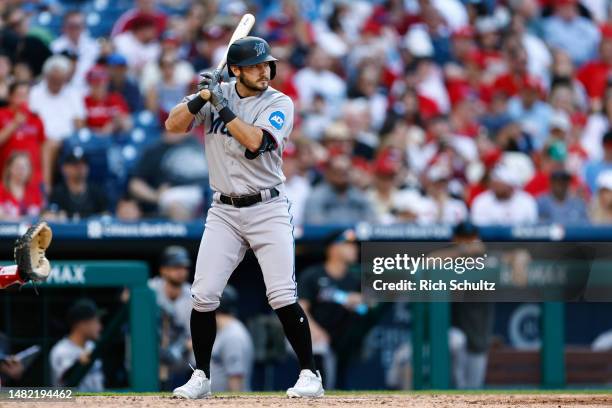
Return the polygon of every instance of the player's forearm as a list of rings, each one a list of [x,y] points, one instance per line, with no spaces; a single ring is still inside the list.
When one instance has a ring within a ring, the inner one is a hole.
[[[239,118],[236,118],[225,125],[231,134],[239,143],[252,152],[256,152],[261,146],[263,138],[263,132],[261,129],[246,123]]]
[[[188,131],[191,124],[194,119],[194,115],[189,110],[186,103],[180,103],[173,108],[170,113],[165,123],[165,127],[167,131],[174,133],[184,133]]]
[[[147,183],[140,179],[134,179],[130,181],[129,188],[130,193],[134,196],[140,200],[150,203],[155,204],[158,202],[159,196],[158,192],[154,189],[150,187]]]

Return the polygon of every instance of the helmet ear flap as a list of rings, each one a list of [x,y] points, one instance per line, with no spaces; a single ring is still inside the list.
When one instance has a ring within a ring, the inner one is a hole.
[[[276,74],[276,65],[275,61],[271,61],[269,62],[270,70],[270,79],[273,80]]]

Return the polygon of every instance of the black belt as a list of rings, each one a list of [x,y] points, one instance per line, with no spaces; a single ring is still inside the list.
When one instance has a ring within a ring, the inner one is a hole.
[[[238,208],[250,206],[263,201],[261,192],[259,193],[250,195],[238,196],[231,196],[220,194],[219,199],[222,203],[226,204],[231,205]],[[275,188],[271,188],[273,189],[269,189],[270,193],[270,199],[280,196],[280,192]]]

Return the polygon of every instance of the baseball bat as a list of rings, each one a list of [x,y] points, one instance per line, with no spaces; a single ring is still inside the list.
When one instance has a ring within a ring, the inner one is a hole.
[[[247,12],[241,19],[232,35],[225,52],[223,57],[219,63],[216,69],[222,70],[226,64],[227,60],[227,56],[229,48],[235,41],[244,37],[248,35],[255,23],[255,17],[251,14]],[[210,91],[206,90],[202,90],[201,96],[207,101],[210,96]]]

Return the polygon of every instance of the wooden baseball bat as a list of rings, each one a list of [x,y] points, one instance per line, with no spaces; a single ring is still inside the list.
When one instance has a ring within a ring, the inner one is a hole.
[[[216,69],[222,70],[226,64],[228,51],[230,46],[237,40],[247,36],[255,23],[255,18],[252,14],[246,13],[241,19],[233,33],[223,57],[219,63]],[[206,100],[208,100],[210,96],[210,91],[208,90],[201,91],[201,96]]]

